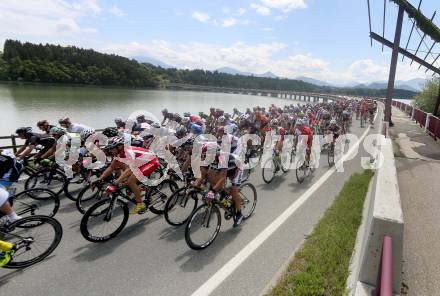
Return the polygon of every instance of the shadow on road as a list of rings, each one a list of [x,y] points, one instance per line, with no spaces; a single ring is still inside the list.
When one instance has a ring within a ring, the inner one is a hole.
[[[216,257],[227,245],[232,243],[237,237],[241,231],[242,227],[234,228],[231,227],[227,230],[219,233],[217,239],[206,249],[201,251],[197,251],[189,249],[184,253],[175,258],[175,262],[185,261],[180,265],[181,271],[190,272],[197,272],[201,270],[210,263],[214,261]]]
[[[111,240],[107,242],[99,243],[89,243],[88,245],[75,249],[74,252],[79,254],[72,258],[74,260],[78,262],[84,262],[93,261],[106,256],[112,253],[118,248],[119,248],[124,244],[129,242],[131,238],[133,238],[143,233],[147,229],[147,225],[161,219],[161,216],[156,216],[152,218],[147,218],[140,220],[136,223],[128,226],[124,228],[120,234]]]

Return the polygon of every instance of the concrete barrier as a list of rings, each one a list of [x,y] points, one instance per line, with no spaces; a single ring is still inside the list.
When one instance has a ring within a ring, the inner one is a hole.
[[[393,242],[392,252],[393,250],[393,294],[400,294],[401,282],[402,259],[403,249],[403,230],[404,224],[399,191],[395,162],[391,140],[386,138],[387,145],[381,146],[380,150],[384,158],[384,163],[377,171],[371,183],[364,206],[363,220],[357,236],[355,247],[350,266],[350,275],[347,281],[347,286],[350,291],[350,295],[369,295],[376,288],[383,240],[386,234],[391,237]]]

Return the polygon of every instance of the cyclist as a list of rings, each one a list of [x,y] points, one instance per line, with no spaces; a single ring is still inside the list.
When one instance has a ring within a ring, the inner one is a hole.
[[[17,215],[8,200],[10,194],[7,190],[12,184],[18,180],[22,166],[22,164],[16,160],[14,156],[0,150],[0,213],[3,214],[7,222],[11,223],[15,221],[20,219],[21,217]]]
[[[104,148],[108,155],[112,156],[113,159],[110,165],[101,175],[96,182],[101,182],[115,171],[120,170],[121,172],[119,178],[114,182],[117,184],[126,184],[134,194],[136,203],[136,207],[131,212],[131,214],[139,214],[144,212],[147,207],[142,199],[140,188],[138,184],[139,181],[128,164],[127,159],[133,160],[142,159],[146,162],[138,167],[143,176],[147,177],[160,166],[159,162],[156,156],[147,149],[139,147],[125,147],[123,137],[116,136],[110,139],[108,143]]]
[[[306,161],[308,162],[310,161],[311,149],[313,141],[313,133],[309,126],[307,126],[306,120],[302,119],[303,120],[299,119],[296,124],[297,128],[296,134],[300,136],[308,136],[303,140],[303,144],[307,144],[306,155]]]
[[[50,129],[55,126],[48,124],[50,123],[46,120],[41,120],[37,122],[37,127],[42,131],[47,134],[51,133],[50,132]]]
[[[21,127],[16,130],[16,134],[22,139],[26,141],[23,146],[19,148],[15,155],[16,155],[19,161],[23,159],[30,154],[37,145],[40,145],[44,147],[34,156],[35,161],[39,161],[43,155],[50,150],[54,146],[55,142],[55,138],[48,134],[38,134],[32,132],[32,128],[28,127]]]
[[[80,134],[82,131],[87,130],[94,129],[85,125],[76,123],[72,123],[69,117],[64,117],[60,119],[59,118],[59,123],[62,127],[66,129],[68,133],[73,133]]]

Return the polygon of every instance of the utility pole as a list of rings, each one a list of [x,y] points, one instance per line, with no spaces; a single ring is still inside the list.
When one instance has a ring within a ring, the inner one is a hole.
[[[384,121],[390,124],[391,120],[391,109],[392,99],[394,87],[396,70],[397,66],[397,62],[400,45],[402,27],[404,12],[404,8],[401,6],[399,6],[398,16],[397,20],[396,27],[394,42],[393,46],[391,62],[389,75],[388,84],[387,94],[385,106],[385,116]]]

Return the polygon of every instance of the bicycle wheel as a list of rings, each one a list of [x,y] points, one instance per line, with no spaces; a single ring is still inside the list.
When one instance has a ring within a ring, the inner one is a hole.
[[[242,182],[246,182],[249,178],[251,173],[251,169],[243,169],[242,178]]]
[[[80,192],[77,199],[76,200],[76,206],[79,212],[84,215],[87,210],[97,202],[103,199],[105,199],[109,198],[108,193],[107,195],[105,191],[106,185],[95,185],[97,186],[93,187],[90,185],[85,186]]]
[[[44,171],[39,171],[35,173],[26,180],[25,185],[25,190],[33,189],[38,188],[48,189],[54,192],[55,194],[60,195],[66,187],[68,181],[64,174],[57,170],[42,170]]]
[[[275,171],[276,166],[275,161],[274,163],[273,159],[268,159],[263,167],[262,172],[263,181],[266,183],[271,183],[276,173],[276,169]]]
[[[306,167],[305,162],[304,162],[298,167],[297,165],[296,172],[296,177],[298,182],[301,183],[305,180],[306,177],[308,172],[307,165]]]
[[[198,202],[198,194],[199,194],[196,190],[192,190],[185,187],[183,187],[174,192],[168,199],[165,205],[164,214],[165,219],[167,223],[173,226],[178,226],[182,225],[186,223],[192,212],[196,209]]]
[[[157,215],[162,215],[165,210],[165,206],[168,199],[178,188],[178,186],[175,181],[169,180],[163,180],[159,185],[149,188],[146,199],[149,200],[150,204],[149,208],[151,212]]]
[[[5,241],[11,242],[16,246],[17,250],[8,264],[3,267],[7,268],[23,268],[34,264],[42,260],[51,254],[57,247],[61,241],[63,232],[61,224],[58,221],[51,217],[37,215],[23,218],[12,223],[6,228],[5,232],[0,232],[0,238]]]
[[[248,219],[253,213],[256,207],[257,201],[257,192],[255,187],[250,183],[246,183],[241,185],[240,189],[241,205],[241,212],[243,216],[243,219]]]
[[[328,150],[328,163],[330,167],[334,165],[334,147],[332,144]]]
[[[97,179],[98,177],[96,176],[92,179],[90,179],[86,181],[86,177],[84,174],[80,173],[75,173],[77,174],[74,174],[72,179],[67,179],[66,188],[65,186],[64,192],[66,196],[67,197],[71,200],[73,201],[77,201],[80,192],[93,181]]]
[[[14,195],[11,201],[13,205],[14,209],[19,216],[24,217],[38,215],[53,217],[57,212],[60,205],[60,201],[58,195],[51,190],[38,188],[29,189]]]
[[[201,250],[207,248],[216,238],[219,232],[221,225],[221,214],[219,209],[217,205],[209,204],[203,204],[194,211],[189,219],[188,223],[185,230],[185,239],[188,245],[192,249],[197,250]]]
[[[291,155],[282,155],[281,157],[281,161],[280,166],[283,173],[287,173],[289,171],[291,162]]]
[[[111,199],[106,199],[97,202],[97,203],[88,209],[81,220],[80,228],[82,236],[87,240],[93,242],[104,242],[113,238],[119,234],[125,226],[128,220],[129,214],[128,204],[118,199],[117,200]]]

